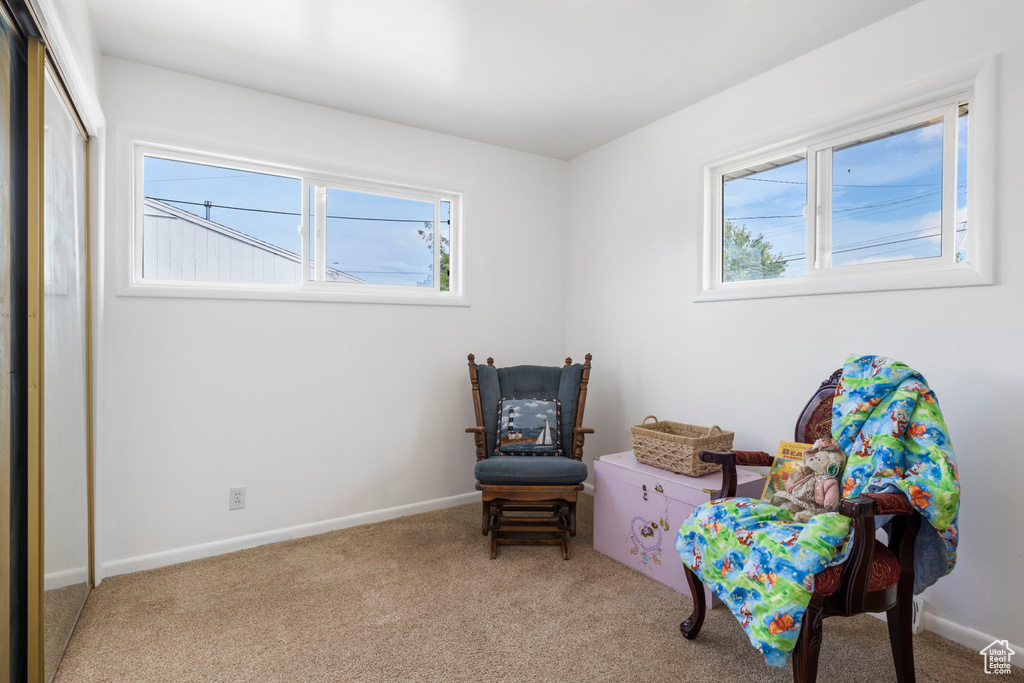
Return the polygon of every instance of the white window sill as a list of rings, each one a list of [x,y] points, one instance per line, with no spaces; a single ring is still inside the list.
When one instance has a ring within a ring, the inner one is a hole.
[[[334,303],[394,304],[469,307],[468,296],[433,291],[413,292],[396,291],[391,288],[370,287],[348,284],[303,286],[299,285],[283,285],[275,286],[216,283],[170,282],[158,282],[149,281],[122,286],[118,291],[118,296],[135,297],[188,298],[232,300],[300,301]]]
[[[693,300],[701,302],[831,294],[991,285],[995,283],[994,278],[982,273],[968,265],[958,264],[925,271],[912,268],[897,273],[869,274],[862,271],[843,273],[838,269],[823,276],[773,280],[726,283],[700,289]]]

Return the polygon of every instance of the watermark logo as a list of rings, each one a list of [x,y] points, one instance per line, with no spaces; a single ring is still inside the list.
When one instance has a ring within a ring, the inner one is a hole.
[[[1004,640],[997,640],[992,643],[979,652],[984,658],[984,672],[987,674],[1011,674],[1011,657],[1016,653],[1010,647],[1008,641]]]

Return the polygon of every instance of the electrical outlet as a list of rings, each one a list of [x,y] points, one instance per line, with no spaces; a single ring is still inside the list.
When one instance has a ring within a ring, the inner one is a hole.
[[[234,487],[229,489],[229,510],[243,509],[245,507],[246,487],[242,486],[243,487]]]
[[[912,633],[917,634],[921,632],[923,627],[924,611],[924,606],[923,599],[915,596],[913,599],[912,618]]]

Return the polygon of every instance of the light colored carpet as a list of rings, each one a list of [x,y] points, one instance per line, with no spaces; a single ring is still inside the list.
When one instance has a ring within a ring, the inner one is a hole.
[[[60,683],[92,681],[639,681],[791,682],[791,669],[771,669],[748,643],[736,620],[720,606],[711,612],[697,641],[685,641],[677,627],[690,609],[689,599],[592,550],[592,499],[585,495],[580,504],[580,534],[572,541],[572,560],[563,562],[556,547],[501,547],[497,560],[489,560],[487,541],[479,532],[479,505],[469,505],[345,530],[105,580],[89,597],[56,679]],[[894,681],[886,624],[867,615],[826,620],[819,681]],[[987,681],[979,654],[930,633],[915,637],[918,681]],[[1023,671],[1001,679],[1024,681]]]

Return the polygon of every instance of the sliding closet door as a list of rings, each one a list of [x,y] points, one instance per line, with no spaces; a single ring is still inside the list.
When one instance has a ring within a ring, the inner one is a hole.
[[[58,82],[47,68],[44,97],[43,295],[43,549],[45,681],[52,679],[89,590],[89,450],[87,286],[87,142]]]
[[[11,512],[13,431],[13,394],[12,381],[17,364],[13,357],[15,346],[14,288],[12,246],[18,190],[24,191],[23,179],[24,166],[17,153],[15,139],[18,133],[15,123],[20,87],[18,75],[24,72],[24,61],[18,50],[13,27],[4,13],[0,11],[0,680],[5,680],[11,668],[11,600],[12,596],[11,573]]]

